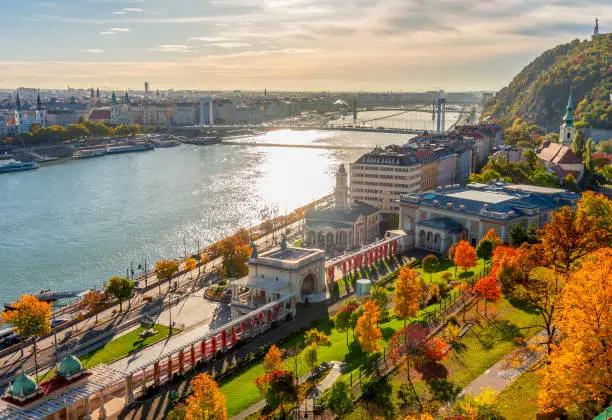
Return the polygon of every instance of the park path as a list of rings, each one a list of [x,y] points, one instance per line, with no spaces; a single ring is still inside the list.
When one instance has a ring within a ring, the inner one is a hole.
[[[532,350],[532,345],[546,337],[546,331],[543,330],[531,338],[528,342],[527,347],[515,349],[487,370],[461,391],[459,398],[469,394],[473,396],[481,393],[483,389],[489,387],[496,391],[501,392],[514,382],[518,377],[543,357],[543,353]],[[509,362],[516,358],[520,363],[516,366]]]

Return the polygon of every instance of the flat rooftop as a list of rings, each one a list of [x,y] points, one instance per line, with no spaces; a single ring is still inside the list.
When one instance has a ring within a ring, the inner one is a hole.
[[[507,184],[504,189],[519,191],[536,193],[545,194],[557,194],[565,192],[565,190],[560,188],[554,188],[522,184]]]
[[[318,252],[318,250],[305,249],[299,248],[291,248],[291,247],[284,250],[277,250],[270,253],[263,254],[261,257],[275,259],[285,261],[294,261],[299,260],[306,257],[314,254]]]
[[[479,190],[463,190],[465,191],[454,192],[456,193],[445,194],[446,196],[461,199],[470,200],[489,203],[494,204],[501,203],[506,201],[515,199],[517,197],[514,197],[505,193],[499,193],[487,191]]]

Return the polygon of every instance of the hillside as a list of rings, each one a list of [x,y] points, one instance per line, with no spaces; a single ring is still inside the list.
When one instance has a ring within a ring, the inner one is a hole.
[[[485,111],[484,115],[490,115],[495,118],[512,120],[519,118],[532,122],[551,130],[557,130],[566,107],[568,95],[571,89],[573,93],[576,121],[581,120],[579,125],[590,126],[597,128],[612,128],[612,107],[610,103],[610,93],[612,93],[612,34],[604,34],[594,39],[586,41],[575,40],[567,44],[563,44],[546,51],[523,69],[511,82],[508,86],[501,89]]]

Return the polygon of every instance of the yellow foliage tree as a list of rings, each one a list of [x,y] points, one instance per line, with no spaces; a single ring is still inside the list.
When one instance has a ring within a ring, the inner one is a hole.
[[[10,307],[0,314],[0,318],[2,322],[11,324],[16,332],[22,339],[21,343],[30,338],[33,338],[33,349],[36,372],[38,374],[36,339],[51,332],[50,320],[51,316],[51,304],[40,301],[36,297],[28,295],[22,295],[19,300],[11,304]]]
[[[227,410],[225,404],[226,396],[220,392],[218,385],[212,378],[206,374],[199,374],[192,380],[191,384],[194,392],[186,399],[186,407],[185,420],[227,420]]]
[[[364,312],[358,319],[355,333],[363,351],[367,353],[379,351],[381,347],[378,341],[382,338],[382,334],[377,325],[381,312],[377,305],[372,299],[363,304]]]
[[[266,355],[262,364],[265,371],[267,373],[274,371],[282,370],[283,360],[280,351],[277,346],[273,344],[269,349]]]
[[[169,282],[172,276],[176,273],[178,273],[179,269],[178,265],[176,262],[169,260],[165,260],[163,259],[156,262],[155,267],[156,276],[157,276],[159,280],[166,280]]]
[[[419,277],[417,272],[407,267],[403,267],[400,271],[396,285],[395,295],[393,299],[394,307],[394,311],[399,318],[404,319],[404,325],[405,327],[407,318],[415,316],[419,309],[419,305],[424,296],[424,281]]]
[[[193,276],[192,272],[197,266],[197,262],[194,258],[190,257],[186,259],[185,264],[185,270],[189,271],[190,273],[191,278],[193,278]]]
[[[599,411],[607,404],[612,393],[612,365],[610,361],[612,353],[612,270],[612,248],[602,248],[588,255],[582,260],[580,269],[572,273],[565,285],[560,301],[560,307],[555,316],[555,321],[561,331],[559,344],[555,344],[543,371],[543,377],[538,397],[539,408],[544,411],[559,409],[574,413],[579,417],[592,417],[593,413],[586,409],[587,405]]]

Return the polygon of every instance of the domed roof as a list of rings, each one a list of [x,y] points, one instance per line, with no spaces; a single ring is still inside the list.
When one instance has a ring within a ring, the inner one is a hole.
[[[58,374],[63,377],[68,378],[77,375],[82,372],[83,368],[81,363],[78,358],[69,353],[62,361],[59,366],[58,370]]]
[[[29,397],[34,395],[38,390],[38,386],[33,378],[25,374],[25,372],[22,367],[22,372],[20,376],[15,380],[10,390],[11,395],[20,399],[25,399]]]

